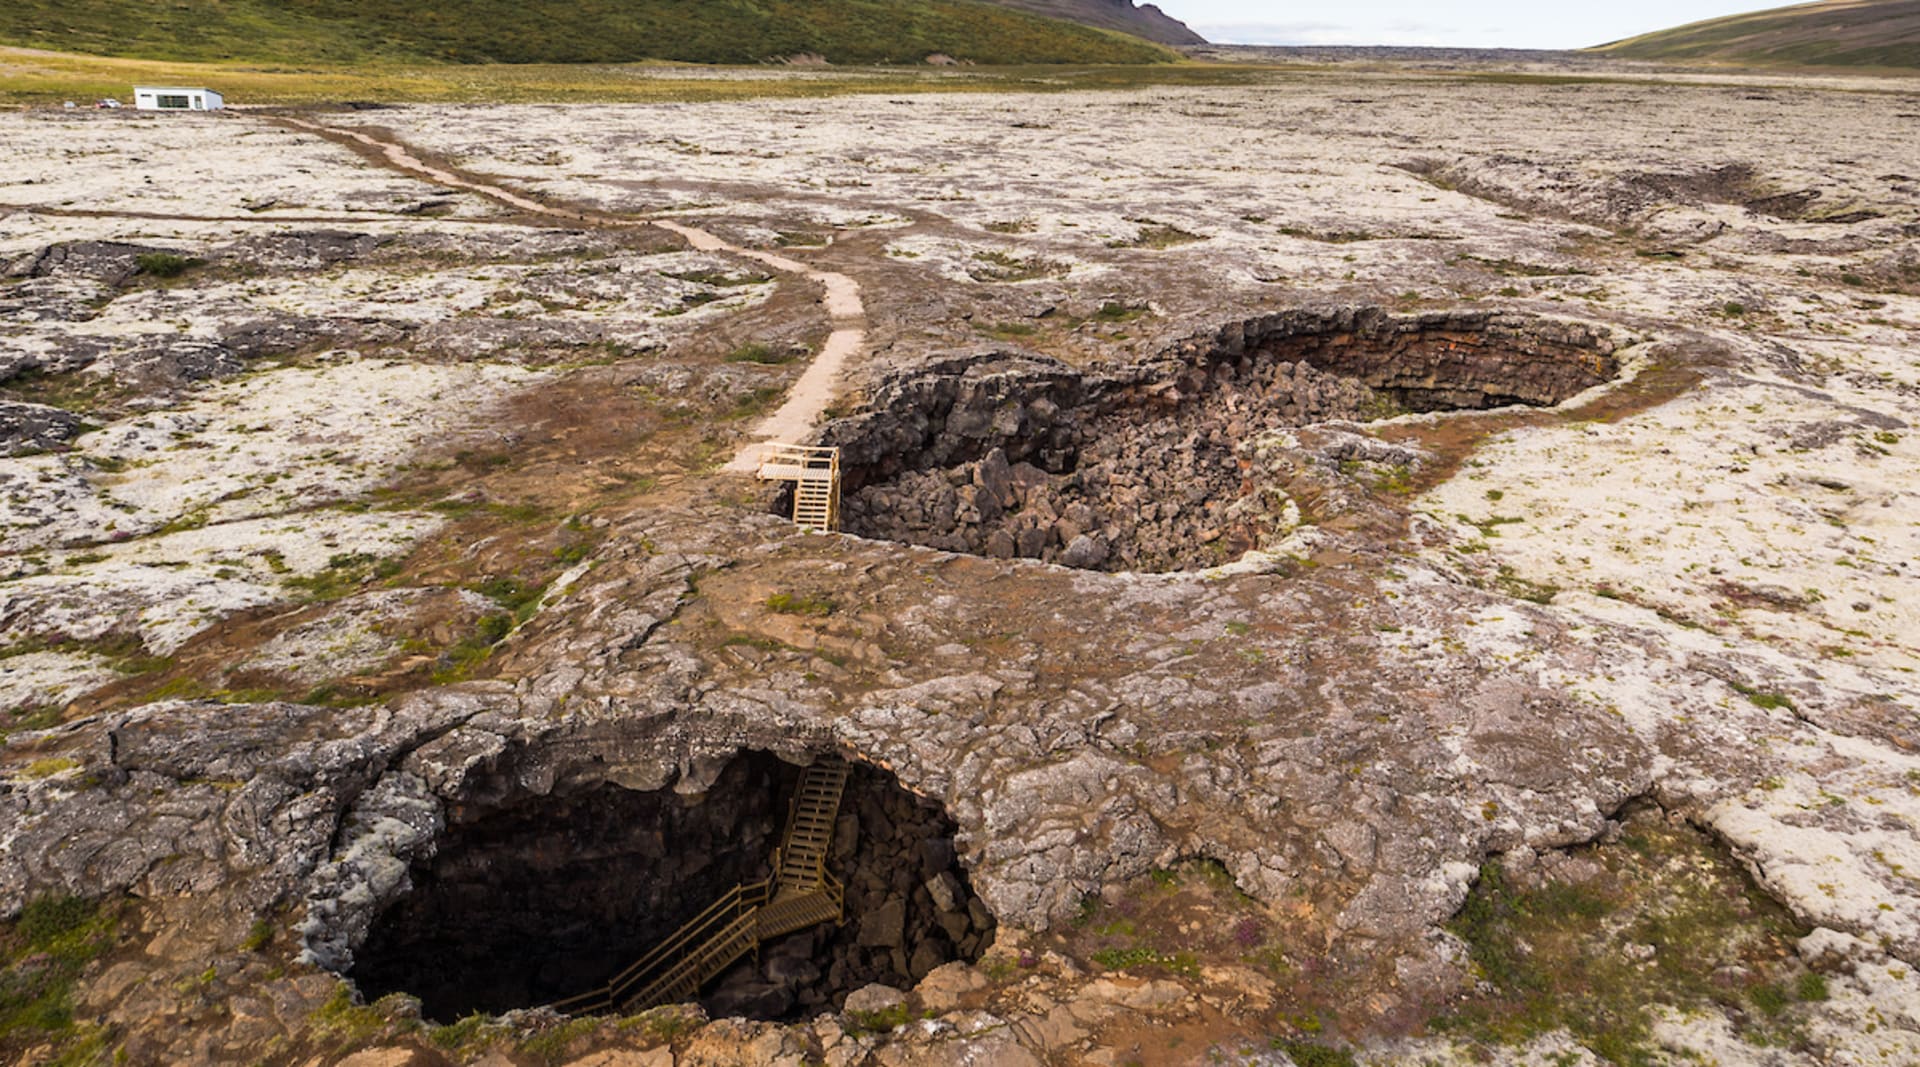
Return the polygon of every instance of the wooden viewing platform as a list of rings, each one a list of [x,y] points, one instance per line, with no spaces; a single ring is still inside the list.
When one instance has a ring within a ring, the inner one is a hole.
[[[838,527],[841,481],[840,450],[836,448],[770,443],[761,446],[755,473],[760,480],[794,482],[792,518],[797,525],[823,531],[833,531]]]

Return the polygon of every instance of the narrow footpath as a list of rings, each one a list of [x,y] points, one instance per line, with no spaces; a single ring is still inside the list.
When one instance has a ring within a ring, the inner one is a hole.
[[[269,120],[336,141],[351,141],[372,150],[374,156],[396,171],[443,186],[473,193],[528,214],[609,227],[662,229],[684,238],[695,250],[734,256],[756,262],[782,274],[800,277],[823,287],[822,303],[831,320],[831,332],[822,348],[789,391],[783,404],[749,430],[749,439],[722,470],[727,473],[753,475],[769,443],[802,441],[810,436],[839,390],[847,361],[866,350],[867,319],[859,284],[847,275],[814,269],[797,260],[770,252],[736,246],[707,231],[672,220],[639,218],[555,206],[433,165],[415,156],[404,144],[382,140],[359,130],[325,125],[289,116]]]

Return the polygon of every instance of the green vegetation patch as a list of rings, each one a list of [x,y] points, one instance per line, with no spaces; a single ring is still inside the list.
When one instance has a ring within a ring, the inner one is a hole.
[[[0,719],[0,740],[17,731],[35,731],[49,729],[60,724],[65,719],[58,706],[37,706],[29,705],[12,708]]]
[[[1577,850],[1561,870],[1577,872],[1567,877],[1511,878],[1499,862],[1490,862],[1450,929],[1468,944],[1473,970],[1494,992],[1470,997],[1432,1020],[1433,1029],[1475,1042],[1513,1046],[1562,1028],[1606,1061],[1624,1067],[1662,1063],[1652,1034],[1657,1008],[1723,1012],[1744,1039],[1757,1045],[1796,1047],[1802,1044],[1797,1005],[1824,992],[1824,981],[1794,963],[1793,942],[1805,933],[1783,909],[1760,893],[1738,867],[1697,830],[1669,825],[1656,811],[1631,815],[1619,844]]]
[[[1066,265],[1040,257],[1026,258],[1007,251],[990,250],[973,253],[973,266],[968,267],[968,274],[976,281],[987,283],[1014,283],[1065,275],[1069,269]]]
[[[769,611],[779,614],[797,615],[822,618],[832,615],[837,609],[835,602],[829,598],[820,596],[781,593],[771,595],[766,599],[765,604]]]
[[[202,261],[171,253],[154,252],[137,255],[136,262],[141,274],[162,279],[171,279],[179,276],[192,267],[197,265]]]
[[[559,1024],[543,1029],[522,1041],[520,1046],[522,1051],[550,1063],[558,1063],[568,1058],[575,1045],[599,1030],[602,1020],[592,1017],[583,1017],[568,1020]]]
[[[0,952],[6,967],[0,975],[0,1047],[10,1063],[25,1047],[48,1042],[77,1049],[101,1045],[101,1034],[75,1022],[74,987],[87,965],[111,951],[117,941],[120,906],[117,902],[100,902],[67,895],[41,897],[27,904],[12,927],[0,933]]]
[[[342,1047],[364,1042],[399,1028],[415,1029],[419,1020],[410,1013],[414,1002],[404,994],[389,994],[370,1004],[360,1004],[350,983],[342,981],[337,984],[331,998],[312,1013],[311,1020],[317,1031],[337,1039]]]
[[[315,601],[336,600],[351,594],[371,583],[392,578],[400,573],[402,562],[399,558],[381,558],[365,553],[344,553],[330,556],[326,567],[312,575],[293,576],[284,580],[288,587],[301,593],[303,598]]]
[[[1210,86],[1256,84],[1270,76],[1256,67],[1155,62],[1134,64],[977,66],[956,70],[923,66],[864,69],[798,70],[770,77],[765,67],[731,76],[661,65],[524,63],[456,64],[402,60],[349,61],[320,58],[284,64],[239,60],[200,62],[99,58],[81,53],[51,53],[10,55],[8,77],[0,82],[0,102],[45,105],[67,100],[126,95],[128,84],[209,84],[227,93],[230,101],[265,105],[331,104],[343,100],[488,103],[569,102],[696,102],[974,91],[1059,93],[1095,90],[1124,90],[1163,85]],[[0,4],[0,19],[14,13]]]
[[[1760,708],[1768,710],[1785,709],[1791,711],[1796,709],[1790,697],[1780,693],[1761,690],[1735,682],[1731,683],[1733,688],[1751,703]]]
[[[1272,953],[1273,923],[1263,907],[1238,890],[1230,873],[1216,861],[1200,858],[1153,871],[1131,886],[1119,900],[1107,904],[1096,896],[1086,896],[1063,936],[1067,952],[1104,970],[1196,976],[1204,965],[1253,963],[1264,968],[1278,957]]]
[[[874,1011],[849,1013],[847,1032],[853,1036],[888,1033],[897,1028],[922,1017],[924,1013],[917,1013],[905,1002],[889,1008]]]
[[[181,0],[157,7],[128,0],[12,0],[0,7],[0,42],[46,49],[161,60],[274,62],[304,65],[377,61],[448,63],[622,63],[645,59],[747,64],[801,54],[820,54],[833,63],[919,64],[935,52],[986,64],[1165,63],[1174,53],[1142,40],[967,0],[466,0],[425,6],[390,0]]]
[[[1300,1039],[1273,1038],[1272,1047],[1286,1053],[1298,1067],[1356,1067],[1357,1062],[1351,1050]]]
[[[1206,240],[1203,236],[1186,231],[1175,226],[1144,219],[1135,219],[1141,225],[1138,232],[1132,239],[1117,239],[1107,242],[1109,248],[1142,248],[1156,250],[1165,249]]]
[[[1806,4],[1704,21],[1617,42],[1596,49],[1621,56],[1654,60],[1700,60],[1747,65],[1838,66],[1884,68],[1920,68],[1920,21],[1915,18],[1910,4],[1908,3]]]
[[[726,357],[728,362],[747,363],[762,365],[780,365],[792,362],[797,357],[791,349],[783,349],[777,350],[763,343],[754,342],[742,345],[731,351]]]

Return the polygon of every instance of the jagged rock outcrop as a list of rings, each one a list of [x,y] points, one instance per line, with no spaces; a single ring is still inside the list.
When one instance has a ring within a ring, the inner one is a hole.
[[[17,455],[25,452],[45,450],[63,444],[78,433],[84,423],[78,415],[54,407],[0,400],[0,454]]]

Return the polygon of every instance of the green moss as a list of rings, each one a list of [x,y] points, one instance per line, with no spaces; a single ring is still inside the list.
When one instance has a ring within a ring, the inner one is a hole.
[[[257,953],[265,949],[272,941],[275,931],[274,923],[264,918],[255,921],[251,926],[241,946],[245,951]]]
[[[11,929],[0,935],[6,966],[0,977],[0,1048],[17,1050],[24,1045],[50,1041],[77,1052],[105,1046],[98,1032],[75,1026],[73,988],[86,965],[111,951],[118,938],[119,907],[64,894],[30,900]]]
[[[476,624],[475,630],[442,653],[437,667],[431,674],[431,680],[436,684],[449,684],[469,678],[474,670],[487,660],[496,646],[510,634],[515,624],[513,616],[505,613],[494,613],[482,617]]]
[[[1274,1038],[1271,1043],[1273,1048],[1286,1053],[1298,1067],[1356,1067],[1356,1058],[1350,1050],[1298,1039]]]
[[[1733,688],[1756,706],[1768,710],[1785,709],[1790,711],[1796,709],[1791,699],[1783,694],[1763,691],[1737,683],[1732,683]]]
[[[770,385],[758,387],[735,398],[732,406],[726,416],[732,419],[744,419],[763,414],[784,398],[786,391],[783,387]]]
[[[1386,468],[1373,483],[1374,491],[1395,495],[1407,495],[1412,493],[1415,488],[1411,468],[1403,463]]]
[[[1582,269],[1540,266],[1505,258],[1493,258],[1470,254],[1454,256],[1454,262],[1476,264],[1498,275],[1512,277],[1547,277],[1567,275],[1583,275],[1591,272]]]
[[[1013,977],[1019,970],[1018,958],[1006,953],[992,953],[982,959],[979,965],[982,971],[991,982],[998,983],[1004,982]]]
[[[17,731],[35,731],[48,729],[58,725],[65,719],[58,706],[29,706],[11,708],[4,717],[0,717],[0,740]]]
[[[652,1040],[663,1043],[674,1041],[689,1034],[698,1029],[704,1024],[704,1016],[684,1005],[668,1005],[620,1019],[616,1027],[622,1032],[637,1032]]]
[[[81,765],[73,759],[62,757],[46,757],[31,762],[21,772],[21,777],[32,780],[48,778],[77,768]]]
[[[512,615],[514,621],[523,621],[531,615],[545,593],[546,582],[527,582],[516,575],[490,578],[468,588],[493,600]],[[503,630],[498,636],[505,635]]]
[[[849,1025],[846,1032],[852,1036],[871,1033],[887,1033],[919,1017],[907,1004],[901,1003],[893,1007],[876,1011],[848,1013]]]
[[[1029,323],[1013,322],[1002,322],[990,324],[976,324],[976,329],[990,336],[1005,340],[1035,336],[1039,332],[1037,327]]]
[[[835,602],[829,598],[816,596],[802,596],[784,593],[770,595],[765,602],[767,609],[778,614],[798,615],[814,617],[826,617],[832,615],[837,609]]]
[[[284,579],[286,586],[300,592],[304,599],[318,602],[336,600],[356,592],[370,584],[398,576],[403,566],[398,558],[381,558],[365,553],[344,553],[330,556],[326,567],[312,575],[295,576]],[[269,566],[273,569],[273,560],[269,559]]]
[[[530,503],[513,504],[484,500],[454,500],[437,501],[427,505],[428,509],[438,513],[458,518],[479,515],[488,515],[518,524],[532,524],[546,521],[550,516],[549,510],[541,505]]]
[[[480,1051],[493,1043],[502,1036],[503,1031],[491,1023],[490,1017],[480,1012],[466,1016],[452,1024],[428,1027],[426,1037],[433,1045],[456,1055],[467,1055]]]
[[[1472,997],[1431,1021],[1434,1029],[1493,1044],[1518,1044],[1562,1028],[1607,1062],[1628,1067],[1661,1063],[1651,1032],[1660,1006],[1684,1012],[1718,1009],[1751,1042],[1792,1045],[1798,1038],[1789,989],[1799,989],[1790,960],[1793,940],[1805,932],[1748,882],[1744,873],[1694,830],[1668,825],[1655,814],[1633,816],[1618,847],[1586,850],[1605,872],[1578,884],[1553,881],[1522,887],[1511,883],[1498,863],[1490,863],[1449,928],[1467,944],[1475,974],[1495,990]],[[1732,971],[1753,976],[1729,986],[1720,976]],[[1635,945],[1651,947],[1647,957],[1622,950]]]
[[[202,261],[171,253],[154,252],[139,254],[135,259],[141,274],[162,279],[171,279],[177,277],[192,267],[197,265]]]
[[[94,1024],[80,1023],[75,1025],[72,1035],[60,1043],[59,1050],[45,1062],[45,1067],[97,1067],[102,1064],[125,1064],[127,1060],[124,1048],[109,1051],[112,1041],[112,1030]]]
[[[974,280],[989,283],[1014,283],[1034,280],[1065,272],[1062,266],[1044,258],[1027,258],[1006,251],[989,250],[975,253],[972,258],[975,264],[968,272]]]
[[[779,365],[792,362],[796,357],[788,351],[776,351],[768,345],[760,343],[749,343],[735,348],[726,357],[728,362],[743,363],[751,363],[761,365]]]
[[[1817,1002],[1829,1000],[1830,995],[1827,980],[1822,974],[1810,972],[1801,976],[1796,985],[1796,994],[1800,1000],[1808,1002]]]
[[[540,1058],[548,1063],[557,1063],[567,1058],[571,1047],[580,1040],[597,1031],[602,1023],[598,1018],[584,1017],[569,1020],[561,1024],[544,1029],[521,1042],[520,1047],[523,1052]]]
[[[408,999],[400,994],[389,995],[371,1004],[358,1003],[351,984],[343,981],[338,983],[329,999],[313,1013],[311,1020],[317,1030],[339,1039],[344,1044],[366,1041],[391,1029],[399,1018]]]
[[[718,270],[696,270],[680,272],[666,272],[665,276],[688,282],[715,287],[736,287],[762,284],[770,281],[770,276],[763,273],[739,274]]]
[[[1110,301],[1103,304],[1093,316],[1094,321],[1111,324],[1119,324],[1135,321],[1148,313],[1148,309]]]
[[[591,555],[595,545],[594,541],[589,539],[581,539],[570,541],[554,548],[552,555],[557,564],[569,567],[586,559]]]
[[[1199,971],[1198,959],[1194,953],[1185,951],[1165,952],[1143,944],[1124,947],[1112,947],[1096,950],[1091,957],[1096,964],[1108,970],[1127,970],[1145,967],[1158,967],[1181,975],[1197,975]],[[1132,929],[1127,929],[1126,936],[1132,936]]]
[[[1776,1017],[1783,1013],[1792,1002],[1792,998],[1784,988],[1776,984],[1764,983],[1751,987],[1748,991],[1748,995],[1753,1004],[1763,1013],[1770,1017]]]

